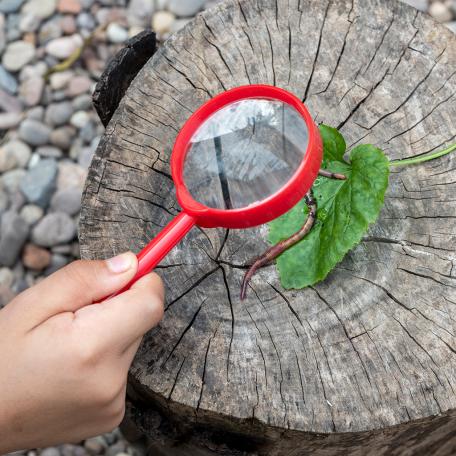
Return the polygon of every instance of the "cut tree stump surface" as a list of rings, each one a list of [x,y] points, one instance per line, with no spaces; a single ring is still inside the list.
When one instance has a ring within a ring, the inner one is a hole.
[[[312,449],[317,454],[369,454],[356,448],[363,442],[375,454],[432,454],[430,447],[451,455],[456,446],[451,438],[456,428],[456,267],[456,154],[418,166],[392,169],[384,210],[362,243],[350,252],[322,284],[295,292],[281,288],[275,265],[262,269],[252,281],[247,300],[240,302],[239,291],[246,264],[267,248],[267,226],[241,231],[194,229],[157,269],[167,286],[166,311],[163,322],[145,338],[131,370],[131,387],[137,425],[152,434],[156,409],[174,425],[196,433],[197,425],[232,435],[250,436],[242,449],[267,454],[308,454],[295,449]],[[239,85],[264,83],[286,88],[305,101],[315,120],[340,128],[350,148],[359,143],[372,143],[383,149],[390,159],[418,156],[456,141],[456,38],[449,30],[403,3],[384,0],[332,1],[280,0],[228,0],[202,14],[164,44],[141,70],[117,108],[93,160],[84,194],[80,238],[83,258],[105,258],[129,249],[137,252],[179,212],[170,175],[169,160],[176,134],[193,111],[216,94]],[[215,454],[238,443],[219,437],[220,448],[209,446],[210,437],[199,437]],[[165,439],[172,432],[157,424],[155,433]]]

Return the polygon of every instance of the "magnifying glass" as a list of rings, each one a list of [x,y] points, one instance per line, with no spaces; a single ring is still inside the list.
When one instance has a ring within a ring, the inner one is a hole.
[[[182,212],[161,231],[138,255],[139,266],[135,279],[116,295],[128,289],[136,281],[153,270],[172,248],[196,225],[206,228],[220,227],[234,229],[245,229],[266,223],[284,214],[302,199],[317,178],[322,160],[322,141],[317,127],[303,103],[290,92],[273,86],[263,85],[249,85],[235,88],[218,95],[199,108],[185,123],[176,140],[171,159],[171,168],[177,196]]]

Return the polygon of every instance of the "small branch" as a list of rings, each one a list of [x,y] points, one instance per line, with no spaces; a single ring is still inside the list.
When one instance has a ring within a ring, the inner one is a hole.
[[[319,174],[320,176],[332,179],[341,180],[346,180],[346,176],[342,174],[337,173],[333,173],[329,171],[321,169],[320,168]]]
[[[301,229],[289,238],[282,241],[270,248],[256,260],[247,272],[244,277],[241,289],[241,300],[244,300],[246,296],[247,288],[252,278],[259,269],[267,265],[284,252],[303,239],[310,231],[315,223],[317,208],[316,202],[312,194],[312,189],[305,195],[305,202],[309,210],[308,216],[304,224]]]
[[[395,166],[405,166],[417,164],[429,161],[446,155],[456,150],[456,144],[454,144],[449,147],[443,150],[427,154],[422,155],[417,157],[407,159],[390,161],[390,166],[394,167]]]

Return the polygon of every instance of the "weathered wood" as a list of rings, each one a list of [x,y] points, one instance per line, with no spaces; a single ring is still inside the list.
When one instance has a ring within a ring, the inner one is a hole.
[[[106,126],[111,119],[120,102],[132,81],[139,71],[156,51],[156,34],[148,29],[131,38],[126,44],[125,47],[118,52],[109,62],[98,83],[93,94],[93,102],[102,123]]]
[[[156,454],[239,454],[246,451],[269,455],[398,454],[455,454],[456,320],[455,221],[456,157],[451,155],[420,166],[393,170],[384,210],[364,241],[347,256],[322,284],[300,291],[283,291],[274,266],[263,269],[254,279],[246,301],[238,300],[244,265],[266,248],[266,226],[246,231],[193,230],[158,268],[167,286],[166,316],[160,326],[146,336],[131,371],[132,417],[139,427],[154,438]],[[84,258],[107,257],[128,249],[139,251],[178,211],[167,164],[177,132],[193,110],[218,92],[246,83],[269,83],[288,89],[304,99],[317,121],[340,127],[350,146],[369,142],[383,148],[391,159],[416,156],[456,140],[456,37],[430,18],[401,3],[390,0],[228,0],[201,15],[161,47],[132,83],[111,121],[92,164],[84,195],[80,237]],[[186,440],[171,451],[170,444]]]

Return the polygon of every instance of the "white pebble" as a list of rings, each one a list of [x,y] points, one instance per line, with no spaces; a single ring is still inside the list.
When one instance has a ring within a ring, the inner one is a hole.
[[[443,3],[439,1],[432,3],[429,9],[429,14],[437,20],[437,21],[442,22],[446,22],[451,21],[452,17],[452,14],[448,7]]]
[[[77,34],[69,37],[63,37],[52,40],[46,45],[46,52],[50,55],[59,59],[65,59],[69,57],[79,48],[83,45],[83,40],[81,36]]]
[[[70,120],[70,124],[77,128],[81,129],[82,128],[89,122],[90,118],[88,113],[84,111],[77,111],[77,112],[73,114]]]
[[[155,32],[160,35],[164,35],[170,31],[175,20],[175,16],[173,13],[166,11],[160,11],[155,13],[153,17],[152,23],[152,27]]]
[[[127,30],[116,23],[112,23],[108,26],[107,31],[107,36],[110,42],[118,44],[118,43],[122,43],[126,41],[128,38],[128,32]]]

